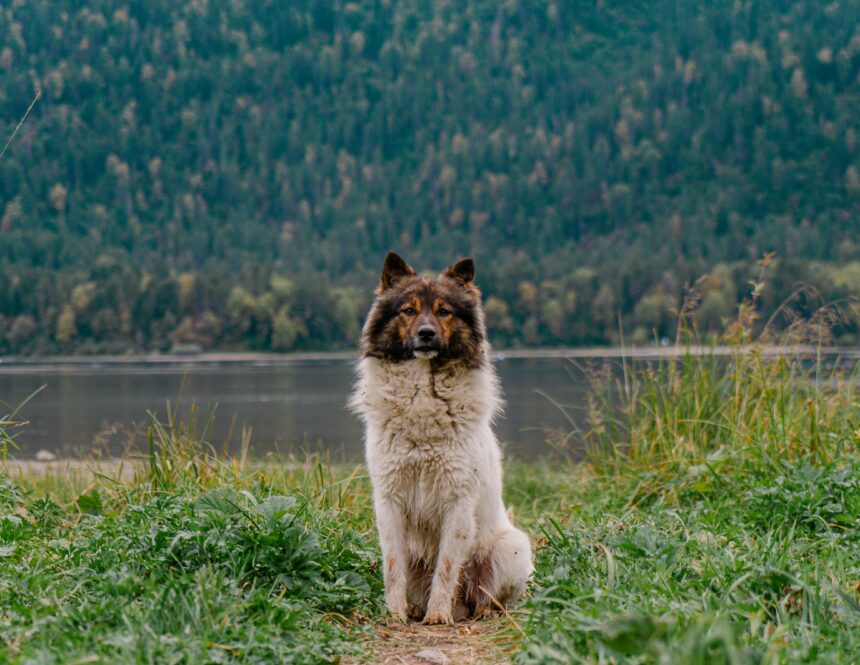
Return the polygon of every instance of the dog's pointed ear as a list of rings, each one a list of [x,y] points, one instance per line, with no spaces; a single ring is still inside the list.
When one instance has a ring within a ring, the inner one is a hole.
[[[417,272],[410,266],[397,254],[393,252],[389,252],[386,256],[381,276],[379,291],[381,293],[392,287],[406,277],[414,276]]]
[[[457,261],[445,270],[443,275],[458,282],[467,288],[472,286],[475,276],[475,266],[472,258],[464,258]]]

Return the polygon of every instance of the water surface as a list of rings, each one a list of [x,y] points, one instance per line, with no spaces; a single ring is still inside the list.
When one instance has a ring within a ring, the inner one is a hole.
[[[145,432],[152,411],[161,420],[167,417],[166,400],[170,400],[180,414],[187,414],[190,404],[196,404],[204,418],[215,410],[214,426],[208,439],[218,449],[238,450],[242,427],[251,429],[252,453],[259,456],[271,451],[291,452],[330,450],[335,460],[360,460],[362,453],[362,428],[359,420],[344,407],[353,382],[353,363],[346,360],[319,360],[275,363],[203,364],[111,364],[0,366],[0,399],[9,404],[18,404],[41,385],[47,386],[21,412],[28,422],[16,440],[20,449],[12,453],[19,458],[30,458],[43,449],[60,456],[79,456],[95,450],[114,455],[124,452],[137,433]],[[585,385],[569,361],[561,358],[519,358],[496,361],[506,400],[506,411],[495,429],[508,454],[531,459],[550,451],[548,441],[571,429],[565,416],[543,393],[564,404],[579,404],[584,401]],[[138,433],[138,448],[145,441]],[[0,407],[0,416],[10,409]]]

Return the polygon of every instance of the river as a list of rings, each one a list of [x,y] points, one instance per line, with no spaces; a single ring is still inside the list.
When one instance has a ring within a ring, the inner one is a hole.
[[[65,363],[0,364],[1,416],[40,387],[45,386],[23,409],[16,420],[26,420],[26,425],[14,428],[18,449],[9,451],[20,460],[34,457],[38,451],[47,451],[59,457],[79,457],[94,453],[110,457],[144,446],[146,429],[153,416],[166,421],[168,400],[180,419],[187,416],[192,403],[198,407],[200,430],[214,412],[214,423],[207,438],[216,450],[238,451],[243,428],[250,429],[251,455],[330,451],[335,461],[359,460],[363,451],[361,422],[344,407],[354,379],[352,360],[336,357],[274,361],[252,360],[245,362],[140,362],[104,363],[97,360]],[[508,455],[530,459],[551,451],[553,441],[570,429],[567,418],[553,401],[574,406],[583,403],[587,387],[571,362],[559,357],[496,359],[507,406],[495,429]]]

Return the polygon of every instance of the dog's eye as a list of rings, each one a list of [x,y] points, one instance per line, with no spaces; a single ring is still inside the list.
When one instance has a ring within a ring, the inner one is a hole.
[[[441,317],[445,317],[451,314],[451,312],[447,309],[443,307],[438,310],[437,314]]]
[[[416,310],[412,307],[408,307],[403,310],[402,309],[402,313],[408,316],[411,316],[415,314]]]

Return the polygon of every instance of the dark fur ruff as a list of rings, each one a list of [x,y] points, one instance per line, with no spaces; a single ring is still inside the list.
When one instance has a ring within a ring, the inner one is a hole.
[[[363,329],[362,340],[362,355],[397,362],[407,361],[415,357],[415,348],[413,317],[404,313],[404,309],[412,305],[419,315],[424,312],[438,331],[433,348],[438,354],[430,361],[434,369],[457,363],[471,369],[480,367],[487,361],[485,349],[486,332],[480,292],[474,284],[474,262],[470,259],[461,259],[445,270],[435,279],[421,278],[398,254],[388,253],[376,297]],[[444,316],[435,316],[438,308],[443,312],[451,312]]]

